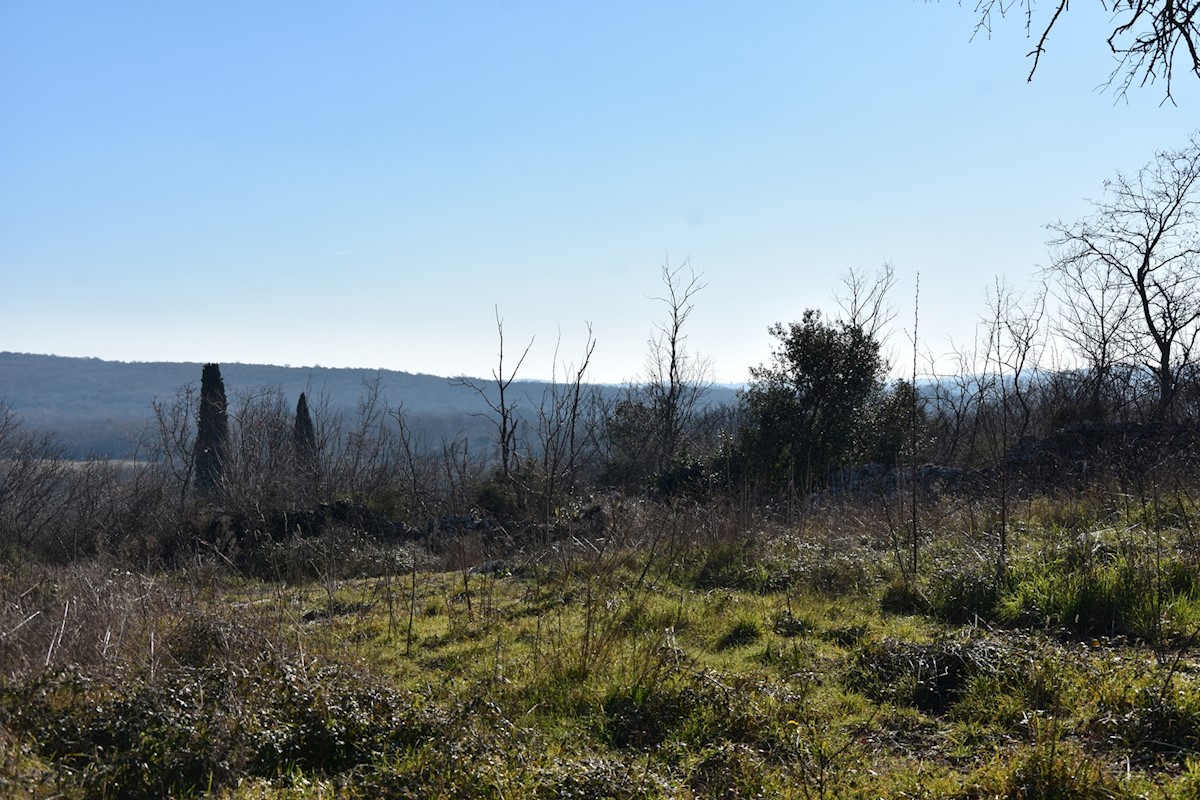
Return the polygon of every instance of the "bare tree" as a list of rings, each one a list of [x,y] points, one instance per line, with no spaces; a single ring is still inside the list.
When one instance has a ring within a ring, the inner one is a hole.
[[[448,454],[461,448],[462,434],[436,448],[432,444],[427,432],[416,429],[401,405],[388,411],[395,423],[394,452],[393,459],[398,488],[406,497],[407,514],[410,520],[424,521],[432,517],[438,507],[449,504],[444,500],[453,493],[443,477],[444,462],[453,461]]]
[[[1038,362],[1042,345],[1045,293],[1042,289],[1030,299],[1021,295],[998,277],[987,293],[988,316],[984,322],[987,332],[984,366],[986,374],[994,366],[995,374],[988,374],[985,385],[990,386],[991,397],[981,397],[981,409],[987,410],[982,422],[990,429],[997,481],[998,521],[996,556],[997,575],[1003,575],[1006,569],[1009,547],[1009,517],[1011,493],[1010,455],[1012,444],[1028,434],[1032,419],[1031,396],[1039,376]]]
[[[153,424],[144,437],[146,460],[157,465],[164,478],[174,484],[179,493],[178,512],[181,518],[187,511],[189,489],[192,485],[196,463],[195,426],[199,404],[199,398],[194,384],[188,383],[180,388],[170,400],[155,398],[152,402]]]
[[[1004,411],[1005,450],[1010,438],[1018,439],[1029,434],[1034,420],[1033,395],[1041,376],[1040,367],[1045,335],[1045,287],[1039,287],[1030,295],[1020,294],[999,277],[987,294],[990,357],[997,368],[998,391]]]
[[[606,463],[602,480],[612,485],[641,486],[653,475],[665,473],[678,458],[697,452],[708,443],[713,444],[721,422],[718,415],[708,413],[704,401],[710,386],[710,362],[691,353],[687,347],[686,324],[694,308],[694,297],[707,286],[685,261],[674,268],[665,260],[659,273],[665,292],[651,299],[666,306],[665,318],[654,325],[649,341],[646,365],[639,381],[626,386],[618,397],[610,397],[603,413],[604,432],[599,443]]]
[[[654,418],[657,448],[654,455],[655,471],[661,471],[669,466],[676,456],[688,448],[687,434],[696,420],[709,387],[708,375],[710,367],[708,361],[689,352],[686,346],[686,323],[694,309],[694,297],[707,286],[686,260],[673,268],[667,260],[661,265],[661,278],[665,291],[664,295],[652,298],[666,305],[666,318],[655,326],[655,331],[649,343],[645,390]]]
[[[883,343],[883,330],[895,318],[896,310],[888,298],[896,283],[894,267],[890,262],[886,262],[872,274],[850,267],[840,277],[842,288],[835,293],[835,299],[843,314],[846,322],[860,329],[875,341]]]
[[[928,425],[930,432],[928,440],[934,447],[931,456],[936,463],[954,464],[959,462],[962,451],[968,447],[968,432],[970,427],[972,396],[972,389],[967,377],[969,368],[974,362],[974,356],[959,348],[953,350],[950,356],[955,365],[953,369],[941,374],[938,369],[938,359],[931,351],[924,354],[925,368],[924,373],[929,379],[926,385],[926,403],[930,418]]]
[[[1116,61],[1116,65],[1104,85],[1114,89],[1120,97],[1136,84],[1143,87],[1162,79],[1166,87],[1164,101],[1173,101],[1172,89],[1176,68],[1181,65],[1184,70],[1200,78],[1200,0],[1098,0],[1099,9],[1109,16],[1111,28],[1106,41]],[[1015,11],[1024,18],[1027,38],[1038,38],[1029,55],[1033,60],[1027,79],[1031,81],[1046,50],[1052,32],[1070,9],[1069,0],[1056,0],[1045,13],[1040,13],[1035,0],[977,0],[975,6],[977,17],[974,35],[984,34],[990,36],[997,18],[1006,16]]]
[[[912,400],[909,410],[909,426],[910,468],[909,473],[910,487],[910,543],[911,547],[910,576],[915,578],[918,566],[919,537],[919,503],[918,478],[918,422],[922,414],[920,394],[917,382],[918,376],[920,288],[920,276],[918,272],[914,288],[913,313],[911,378]]]
[[[323,499],[330,477],[332,462],[338,451],[343,429],[346,423],[346,411],[335,405],[326,388],[322,387],[318,394],[314,395],[311,388],[306,393],[310,401],[309,406],[312,415],[315,431],[316,448],[313,469],[310,474],[311,482],[308,491],[311,497],[318,500]]]
[[[574,488],[578,468],[586,450],[595,442],[588,412],[596,410],[592,392],[587,387],[585,379],[596,344],[589,324],[582,360],[578,365],[562,363],[563,370],[568,377],[564,384],[558,381],[558,357],[557,346],[551,382],[544,390],[540,404],[536,410],[538,443],[540,450],[540,508],[545,524],[550,522],[554,500],[561,490]]]
[[[264,386],[254,389],[233,392],[231,433],[228,451],[228,463],[224,475],[226,495],[232,508],[261,510],[294,505],[298,488],[291,483],[295,462],[291,439],[292,422],[282,388],[278,386]]]
[[[494,415],[492,421],[496,428],[496,439],[500,455],[501,474],[506,482],[512,480],[517,458],[517,403],[512,398],[510,389],[533,343],[532,338],[509,373],[505,374],[505,350],[503,322],[496,307],[496,322],[499,341],[498,364],[492,375],[496,390],[495,397],[488,393],[488,386],[465,377],[457,378],[454,384],[468,387],[480,395]]]
[[[28,548],[38,544],[43,535],[54,531],[63,512],[62,494],[68,487],[70,474],[62,445],[50,434],[23,430],[16,414],[7,403],[0,401],[0,545]]]
[[[381,376],[377,374],[370,379],[364,380],[358,403],[356,418],[343,440],[339,461],[339,474],[335,479],[341,489],[345,490],[358,501],[380,491],[388,480],[388,464],[391,447],[391,432],[387,402],[383,395]]]
[[[1158,384],[1157,416],[1164,421],[1173,415],[1179,379],[1190,365],[1200,328],[1200,131],[1180,150],[1156,152],[1154,160],[1131,177],[1121,174],[1104,184],[1105,199],[1093,202],[1094,214],[1070,225],[1060,221],[1048,227],[1056,236],[1050,243],[1060,253],[1049,269],[1060,289],[1066,291],[1077,305],[1105,310],[1109,321],[1122,323],[1135,354],[1144,353],[1153,360],[1148,365]],[[1132,307],[1132,313],[1122,309],[1121,302],[1102,295],[1118,289]]]
[[[1132,360],[1134,344],[1129,338],[1130,318],[1135,312],[1132,294],[1124,290],[1119,273],[1110,266],[1104,265],[1097,269],[1086,263],[1077,261],[1065,263],[1056,258],[1057,268],[1048,272],[1052,283],[1049,288],[1059,305],[1059,315],[1053,322],[1054,333],[1071,349],[1083,368],[1076,383],[1082,387],[1082,396],[1077,411],[1086,419],[1099,420],[1107,418],[1112,412],[1119,380],[1119,366]]]

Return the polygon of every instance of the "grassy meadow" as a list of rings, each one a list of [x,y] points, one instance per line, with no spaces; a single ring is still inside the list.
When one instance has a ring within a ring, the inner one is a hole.
[[[1188,798],[1200,796],[1200,553],[1195,502],[1183,492],[1147,504],[1099,491],[1066,498],[1014,501],[1007,510],[1003,562],[994,503],[950,497],[926,502],[920,508],[917,571],[912,573],[909,518],[899,502],[832,506],[789,519],[701,505],[611,499],[603,530],[567,520],[532,541],[495,531],[446,533],[384,544],[339,527],[314,538],[259,543],[256,577],[231,566],[247,554],[214,547],[167,571],[96,559],[57,566],[30,563],[6,572],[0,582],[0,795],[11,797],[438,798]]]

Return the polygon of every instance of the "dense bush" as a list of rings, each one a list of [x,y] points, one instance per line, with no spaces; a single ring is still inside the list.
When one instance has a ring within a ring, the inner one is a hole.
[[[854,451],[856,433],[869,400],[880,390],[884,368],[879,343],[858,327],[842,322],[825,323],[817,311],[807,310],[802,321],[789,326],[775,325],[769,331],[778,340],[770,364],[751,369],[752,383],[745,397],[745,420],[738,434],[739,459],[747,475],[780,486],[789,484],[810,489],[821,487],[835,468],[841,467]]]

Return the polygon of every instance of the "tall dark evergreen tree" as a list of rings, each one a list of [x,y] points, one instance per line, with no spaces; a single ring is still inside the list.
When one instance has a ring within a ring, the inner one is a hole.
[[[228,446],[228,418],[227,403],[223,381],[217,363],[204,364],[202,372],[199,418],[195,449],[195,484],[198,491],[210,492],[221,484]]]
[[[306,469],[311,469],[316,460],[317,443],[314,425],[309,410],[305,393],[302,392],[299,397],[296,409],[293,431],[293,443],[296,455],[300,465]]]

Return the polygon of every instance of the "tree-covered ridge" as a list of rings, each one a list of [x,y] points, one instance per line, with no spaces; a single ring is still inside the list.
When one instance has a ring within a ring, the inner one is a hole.
[[[152,401],[171,397],[181,386],[198,381],[203,364],[183,362],[124,362],[87,358],[0,352],[0,395],[30,428],[55,432],[76,458],[96,454],[119,458],[129,454],[130,443],[146,423]],[[478,394],[446,377],[389,370],[358,368],[294,367],[229,363],[220,366],[230,393],[249,392],[268,386],[280,388],[293,402],[304,392],[310,403],[319,402],[352,412],[362,395],[364,385],[378,383],[379,392],[393,405],[403,405],[418,426],[432,436],[451,435],[461,430],[483,435],[487,425],[471,415],[487,410]],[[543,382],[518,380],[514,386],[520,396],[539,396],[545,387]],[[730,402],[736,393],[731,388],[713,387],[712,402]]]

